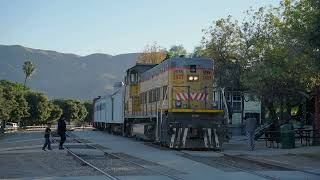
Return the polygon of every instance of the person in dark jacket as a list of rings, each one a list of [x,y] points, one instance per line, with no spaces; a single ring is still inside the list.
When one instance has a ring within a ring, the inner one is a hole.
[[[247,117],[245,118],[246,122],[245,120],[246,135],[248,139],[249,150],[250,149],[252,152],[255,148],[255,142],[254,138],[256,126],[256,119],[254,118],[249,118]]]
[[[59,118],[58,125],[58,126],[57,130],[58,134],[60,137],[60,141],[59,148],[60,150],[64,149],[63,146],[63,145],[66,140],[66,126],[65,119],[63,116],[60,120]]]
[[[51,125],[52,124],[48,123],[46,128],[45,131],[44,139],[45,137],[45,142],[42,149],[43,150],[45,151],[45,149],[48,145],[48,150],[52,150],[51,147],[50,137],[51,133],[51,128],[50,130]]]

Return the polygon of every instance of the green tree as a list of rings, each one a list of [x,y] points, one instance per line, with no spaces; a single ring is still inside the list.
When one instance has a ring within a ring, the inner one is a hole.
[[[60,119],[63,113],[62,109],[57,105],[51,102],[50,103],[50,115],[49,120],[53,122],[59,121],[57,120]]]
[[[23,70],[25,75],[24,85],[25,87],[27,79],[31,77],[31,76],[35,70],[35,65],[31,62],[33,61],[25,61],[23,66]]]
[[[309,76],[310,75],[309,87],[312,88],[320,84],[320,35],[320,0],[309,0],[291,1],[287,0],[282,3],[283,15],[286,19],[282,22],[283,26],[283,31],[286,36],[294,41],[292,45],[296,46],[295,49],[299,55],[303,55],[305,58],[305,63],[310,66]]]
[[[311,19],[309,19],[309,23],[312,29],[311,30],[309,33],[310,33],[310,40],[311,46],[317,49],[320,49],[320,11],[320,1],[318,0],[310,0],[310,6],[309,11],[311,11],[311,15],[307,16]],[[318,56],[317,57],[319,58],[320,51],[317,51]],[[320,63],[318,63],[319,67],[320,69]],[[308,11],[309,10],[303,9],[304,10]]]
[[[20,124],[23,118],[25,118],[29,116],[28,109],[29,109],[28,104],[26,101],[25,97],[24,97],[26,92],[29,91],[29,88],[25,88],[22,84],[18,83],[14,83],[6,80],[2,80],[0,81],[1,93],[1,97],[2,101],[0,106],[1,106],[1,115],[0,119],[9,120],[13,122],[16,122]]]
[[[11,112],[10,117],[10,121],[15,122],[16,122],[20,125],[18,126],[24,126],[24,124],[25,124],[23,120],[24,120],[31,115],[30,114],[28,111],[29,109],[28,103],[25,98],[24,96],[25,95],[20,92],[21,93],[17,93],[15,96],[16,105]]]
[[[5,100],[3,87],[0,86],[0,115],[1,127],[0,132],[3,132],[4,131],[5,121],[9,119],[9,115],[11,110],[10,111],[10,107],[9,109],[7,104],[6,106],[6,100]]]
[[[48,100],[47,96],[44,95],[44,94],[37,92],[29,92],[26,94],[26,98],[29,105],[29,110],[30,116],[29,118],[25,120],[27,125],[40,124],[48,123],[47,122],[51,112],[50,103]]]
[[[260,8],[257,10],[249,10],[245,19],[241,24],[229,17],[218,20],[206,31],[202,43],[204,48],[205,56],[215,59],[215,79],[218,86],[249,91],[258,96],[269,111],[271,119],[275,120],[277,111],[282,115],[285,110],[290,115],[291,108],[301,102],[304,94],[310,91],[320,84],[319,57],[319,46],[317,37],[319,36],[319,5],[319,0],[304,0],[296,1],[284,0],[279,6],[267,8]]]
[[[76,122],[79,124],[84,124],[85,122],[85,118],[87,117],[88,113],[88,112],[84,104],[80,102],[77,103],[79,111],[78,112],[78,120]]]
[[[5,122],[9,120],[11,116],[10,116],[12,111],[14,110],[17,105],[17,101],[16,103],[15,98],[14,88],[11,86],[3,86],[2,89],[2,98],[1,96],[2,101],[2,105],[1,105],[3,109],[1,111],[2,121],[3,127],[5,124]]]
[[[26,87],[22,84],[21,83],[17,83],[6,80],[0,80],[0,86],[5,87],[12,87],[14,91],[21,92],[21,93],[25,93],[31,90],[29,89],[31,88]]]
[[[251,49],[253,53],[247,58],[248,62],[246,71],[243,75],[243,81],[248,89],[258,95],[268,108],[271,119],[276,120],[276,111],[279,111],[281,120],[283,118],[282,113],[287,112],[290,116],[292,107],[300,103],[304,97],[301,95],[307,93],[317,85],[315,84],[320,84],[320,73],[317,69],[317,61],[314,50],[310,45],[310,32],[309,21],[314,18],[314,13],[309,12],[313,9],[310,5],[311,0],[304,0],[293,2],[286,0],[281,3],[279,7],[266,9],[267,8],[260,8],[259,11],[253,13],[253,22],[248,22],[251,32],[251,41],[253,45]]]
[[[215,76],[215,83],[217,86],[224,87],[228,89],[237,90],[241,87],[240,82],[240,77],[242,69],[241,60],[242,60],[239,47],[242,45],[240,28],[237,21],[232,20],[231,16],[224,18],[218,20],[213,23],[213,25],[206,30],[204,30],[205,34],[202,40],[202,45],[204,48],[204,56],[212,58],[214,60]]]
[[[68,100],[66,101],[66,105],[65,107],[63,116],[67,118],[70,122],[73,122],[79,119],[78,115],[79,111],[78,106],[75,102],[74,100]]]
[[[171,46],[171,47],[167,53],[169,57],[169,58],[176,57],[187,56],[187,52],[185,48],[181,45],[175,45]]]
[[[93,105],[92,101],[86,101],[85,100],[84,105],[88,113],[84,120],[84,122],[88,123],[92,123],[93,113],[94,113],[93,110]]]
[[[76,123],[80,124],[84,122],[84,120],[88,113],[84,105],[84,104],[77,100],[71,99],[57,99],[52,102],[57,105],[61,108],[63,112],[62,116],[66,118],[67,120],[67,121]]]
[[[193,57],[206,57],[205,50],[202,46],[196,46],[193,51],[192,56]]]

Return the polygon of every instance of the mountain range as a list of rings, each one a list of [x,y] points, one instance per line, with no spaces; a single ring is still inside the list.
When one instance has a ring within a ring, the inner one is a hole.
[[[23,64],[26,60],[30,60],[35,64],[36,68],[35,72],[27,82],[27,86],[34,90],[46,93],[50,99],[61,98],[75,98],[85,100],[89,100],[100,95],[112,92],[114,82],[123,81],[125,70],[134,65],[137,59],[138,53],[134,53],[122,54],[114,56],[106,54],[101,54],[99,53],[86,56],[80,56],[75,54],[61,53],[54,51],[35,49],[25,47],[18,45],[0,45],[0,79],[4,79],[23,83],[25,76],[22,69]]]

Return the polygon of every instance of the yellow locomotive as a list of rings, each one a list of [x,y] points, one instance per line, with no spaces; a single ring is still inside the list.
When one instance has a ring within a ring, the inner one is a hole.
[[[124,90],[124,116],[123,131],[126,136],[133,136],[154,141],[171,148],[212,148],[217,149],[226,140],[227,130],[227,123],[224,117],[225,113],[223,109],[222,96],[222,92],[214,90],[213,81],[213,74],[214,68],[212,59],[202,58],[177,58],[167,59],[158,65],[152,64],[138,64],[126,71]]]

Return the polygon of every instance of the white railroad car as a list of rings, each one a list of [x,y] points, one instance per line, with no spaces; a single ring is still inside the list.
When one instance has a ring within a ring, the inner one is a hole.
[[[109,130],[113,132],[121,132],[122,130],[124,118],[123,112],[123,103],[124,87],[115,87],[116,89],[114,93],[99,97],[94,100],[94,125],[96,128],[100,128]]]

